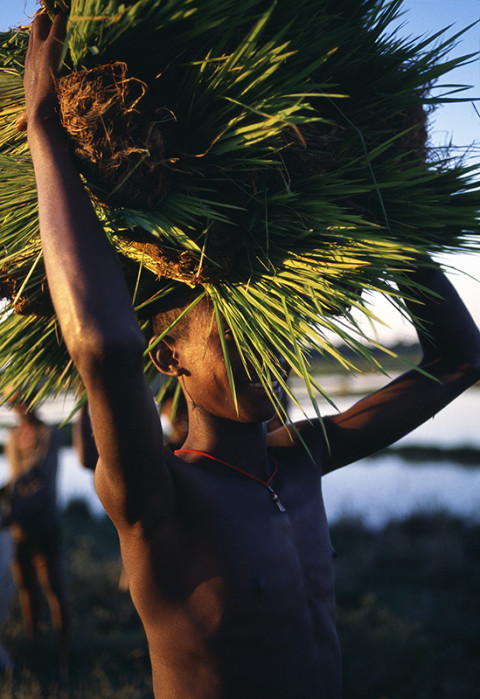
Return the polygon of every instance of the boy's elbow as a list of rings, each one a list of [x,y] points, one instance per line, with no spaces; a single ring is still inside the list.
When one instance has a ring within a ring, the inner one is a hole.
[[[480,379],[480,335],[472,341],[464,341],[458,354],[458,363],[462,371],[471,378],[473,384]]]
[[[457,375],[460,381],[464,388],[468,388],[474,385],[480,381],[480,356],[479,358],[466,361],[457,369]]]
[[[480,381],[480,345],[478,348],[468,347],[462,348],[462,351],[450,353],[440,354],[434,357],[424,356],[424,360],[420,362],[420,367],[435,376],[436,375],[440,378],[450,377],[450,380],[459,380],[466,386],[472,385]]]
[[[480,380],[480,347],[479,350],[475,357],[469,362],[468,367],[468,371],[470,375],[471,373],[472,379],[472,383],[475,383]]]

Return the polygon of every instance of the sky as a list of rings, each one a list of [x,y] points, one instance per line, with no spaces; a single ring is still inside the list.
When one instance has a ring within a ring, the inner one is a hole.
[[[480,58],[476,58],[468,65],[452,73],[449,82],[472,86],[462,95],[467,101],[454,105],[446,105],[437,110],[430,124],[430,136],[435,145],[445,145],[451,141],[459,146],[470,146],[472,159],[480,160]],[[480,20],[480,0],[404,0],[404,14],[400,20],[398,31],[403,35],[413,37],[432,34],[451,25],[454,33]],[[461,270],[461,274],[452,272],[448,274],[480,326],[480,253],[468,255],[459,254],[441,258],[443,263]],[[387,344],[402,340],[408,342],[415,338],[412,328],[395,313],[387,302],[379,298],[374,298],[372,307],[374,312],[387,323],[388,327],[378,326],[375,331],[377,339]],[[35,0],[3,0],[0,12],[0,30],[5,31],[12,27],[29,22],[29,18],[36,8]],[[450,56],[471,54],[480,52],[480,23],[460,37],[457,46]]]

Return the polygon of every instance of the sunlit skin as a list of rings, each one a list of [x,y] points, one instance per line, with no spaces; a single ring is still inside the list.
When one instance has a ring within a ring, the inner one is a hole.
[[[432,377],[411,370],[342,413],[325,417],[323,427],[316,421],[304,421],[296,426],[309,451],[305,450],[290,426],[267,433],[265,421],[274,414],[271,404],[253,376],[248,381],[231,338],[227,338],[237,386],[238,413],[232,397],[216,325],[205,308],[195,309],[189,331],[184,337],[169,336],[152,351],[159,371],[178,377],[186,395],[190,428],[183,448],[201,450],[264,480],[279,465],[274,484],[286,512],[279,511],[262,484],[215,461],[189,452],[175,456],[164,448],[160,418],[143,374],[144,343],[122,275],[65,145],[65,138],[56,116],[52,75],[58,63],[65,24],[60,17],[52,25],[42,16],[34,24],[26,63],[25,84],[29,143],[37,180],[41,237],[50,291],[66,345],[87,390],[99,460],[96,471],[96,488],[105,508],[117,528],[131,594],[148,636],[156,698],[169,699],[340,699],[341,658],[336,634],[332,553],[321,493],[321,476],[388,445],[427,420],[480,377],[480,336],[462,302],[440,270],[411,271],[412,277],[438,294],[435,301],[426,294],[421,303],[409,303],[430,335],[418,330],[423,353],[421,365]]]

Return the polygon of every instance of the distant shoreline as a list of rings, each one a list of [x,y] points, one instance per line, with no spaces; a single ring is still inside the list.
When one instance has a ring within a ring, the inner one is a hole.
[[[448,462],[453,465],[473,468],[480,467],[480,449],[469,445],[462,446],[448,447],[429,445],[421,445],[412,444],[403,446],[392,446],[368,456],[369,460],[381,459],[387,456],[394,456],[414,466],[420,466],[424,463],[441,463]]]
[[[424,463],[440,462],[439,463],[449,462],[454,465],[474,468],[480,466],[480,448],[468,444],[451,447],[428,444],[411,444],[399,446],[392,446],[370,455],[369,459],[380,459],[386,456],[394,456],[412,465],[420,466]],[[61,447],[66,448],[72,447],[72,423],[67,423],[57,427],[60,434]],[[4,444],[0,442],[0,455],[4,454]],[[8,426],[0,425],[0,428],[8,429]]]

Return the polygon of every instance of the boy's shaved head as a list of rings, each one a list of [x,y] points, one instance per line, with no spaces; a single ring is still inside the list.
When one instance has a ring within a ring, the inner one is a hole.
[[[170,325],[176,321],[178,317],[204,290],[200,287],[191,288],[183,284],[176,289],[157,302],[152,305],[151,314],[152,329],[154,336],[160,336]],[[172,334],[178,337],[185,335],[188,330],[191,318],[191,313],[187,313],[183,319],[172,328]],[[210,302],[208,297],[206,297],[198,303],[203,307]]]

